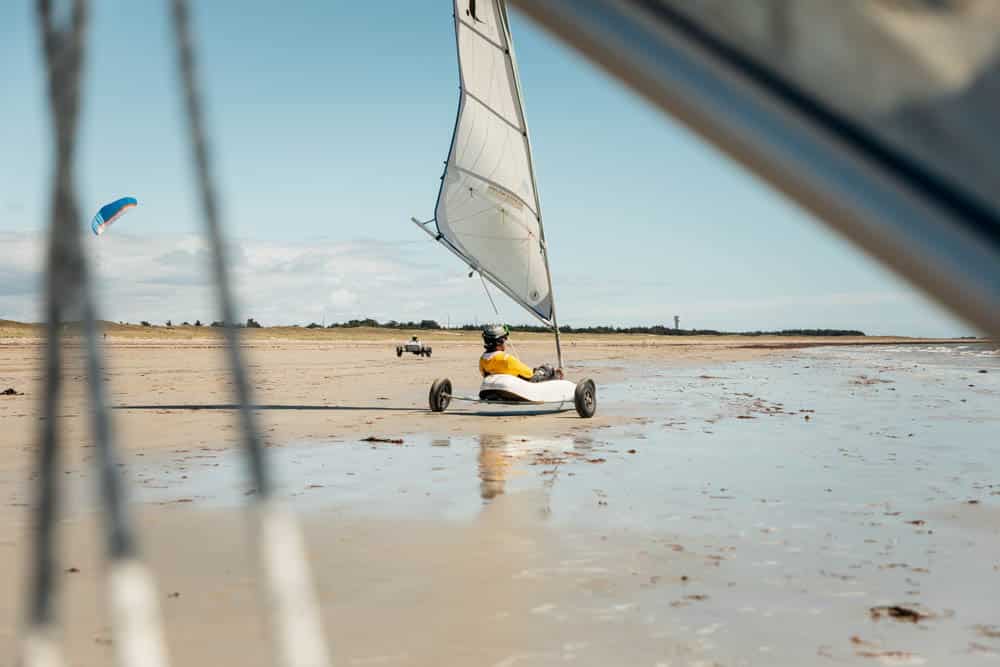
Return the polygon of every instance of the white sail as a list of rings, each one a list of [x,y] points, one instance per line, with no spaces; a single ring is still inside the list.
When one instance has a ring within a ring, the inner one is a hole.
[[[458,117],[435,211],[437,237],[470,265],[545,323],[555,326],[551,286],[527,130],[504,0],[455,0],[455,21],[461,92]]]

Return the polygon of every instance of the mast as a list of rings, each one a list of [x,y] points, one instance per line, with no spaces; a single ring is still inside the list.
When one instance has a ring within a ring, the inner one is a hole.
[[[551,277],[551,272],[548,272],[548,278],[549,292],[551,296],[551,305],[553,329],[554,329],[558,368],[562,369],[563,365],[561,348],[560,331],[557,319],[554,294],[552,290]],[[546,267],[548,270],[548,260],[547,253],[543,249],[543,254],[545,258]]]
[[[561,370],[563,365],[561,348],[560,333],[556,312],[555,297],[553,289],[541,211],[540,200],[536,179],[527,120],[524,108],[524,101],[520,79],[509,22],[505,0],[496,0],[500,15],[506,35],[507,45],[522,123],[524,127],[524,139],[528,148],[527,157],[539,227],[540,244],[546,272],[549,297],[551,301],[551,312],[552,326],[554,331],[558,366]]]

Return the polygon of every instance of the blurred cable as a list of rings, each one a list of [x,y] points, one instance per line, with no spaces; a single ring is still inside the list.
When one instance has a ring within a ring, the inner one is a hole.
[[[258,553],[278,644],[278,662],[289,667],[323,667],[329,663],[318,604],[313,588],[300,527],[292,514],[274,498],[274,488],[250,394],[250,388],[240,347],[233,297],[228,274],[218,201],[204,123],[201,96],[197,83],[196,64],[191,35],[189,6],[186,0],[171,0],[178,61],[195,169],[195,175],[212,254],[211,266],[227,344],[227,352],[238,404],[245,451],[255,488]]]

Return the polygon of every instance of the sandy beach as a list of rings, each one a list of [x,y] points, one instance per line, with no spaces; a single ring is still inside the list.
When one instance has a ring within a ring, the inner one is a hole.
[[[409,331],[249,329],[244,339],[258,410],[283,492],[302,517],[336,665],[789,664],[827,660],[850,663],[955,664],[1000,656],[1000,622],[990,601],[1000,589],[1000,478],[996,480],[998,361],[988,354],[945,371],[908,351],[968,347],[971,342],[865,338],[565,336],[566,375],[597,381],[598,416],[584,421],[572,413],[500,417],[460,406],[438,415],[427,411],[427,390],[434,377],[450,377],[458,390],[474,393],[479,342],[475,333],[419,332],[435,351],[430,359],[394,353]],[[145,556],[158,577],[170,651],[176,664],[271,664],[265,621],[257,595],[245,515],[240,508],[250,494],[237,449],[239,437],[218,330],[115,327],[106,337],[109,388]],[[43,349],[36,328],[0,326],[0,385],[24,394],[0,397],[0,568],[11,574],[0,600],[0,656],[15,656],[31,495],[30,480]],[[66,434],[61,613],[68,656],[77,665],[108,664],[113,642],[103,604],[81,373],[71,373],[62,424]],[[553,360],[550,337],[519,333],[516,352],[530,365]],[[912,623],[877,611],[904,604],[921,611]],[[362,441],[369,436],[403,440],[401,444]]]

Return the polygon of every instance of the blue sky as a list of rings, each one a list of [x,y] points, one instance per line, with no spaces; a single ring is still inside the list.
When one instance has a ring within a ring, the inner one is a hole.
[[[237,12],[230,3],[192,3],[213,145],[243,312],[270,324],[359,317],[480,321],[493,316],[478,281],[467,280],[462,265],[408,222],[410,216],[430,217],[457,107],[457,76],[449,1],[301,2],[292,5],[249,0]],[[515,13],[512,27],[521,70],[560,318],[565,323],[649,324],[681,317],[682,326],[728,329],[839,327],[912,335],[960,335],[970,331],[708,146]],[[79,164],[81,206],[88,212],[121,195],[136,196],[141,205],[98,241],[87,237],[101,276],[102,311],[110,320],[212,319],[212,304],[182,122],[166,1],[95,0],[90,36]],[[4,91],[0,136],[0,318],[38,319],[39,241],[44,222],[50,152],[42,73],[31,1],[17,0],[0,5],[0,78]],[[514,304],[500,298],[502,316],[513,323],[529,320]]]

